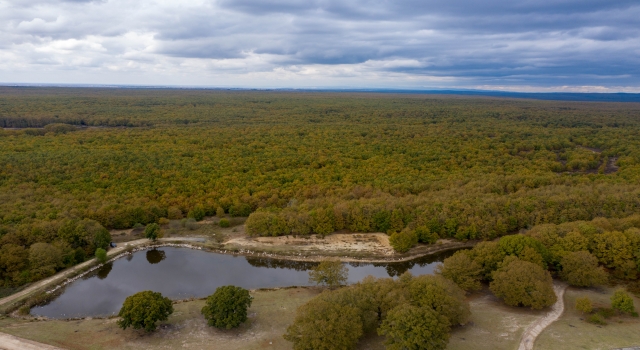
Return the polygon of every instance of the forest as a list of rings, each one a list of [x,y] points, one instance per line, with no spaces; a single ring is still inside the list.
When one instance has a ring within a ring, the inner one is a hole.
[[[140,89],[4,88],[0,88],[0,195],[0,280],[6,287],[28,283],[86,259],[109,240],[108,229],[120,229],[188,216],[198,219],[222,211],[234,216],[248,216],[247,229],[251,235],[328,234],[336,231],[400,233],[410,229],[423,243],[442,238],[489,240],[538,225],[630,217],[640,211],[640,104],[521,100],[480,97],[362,93]]]

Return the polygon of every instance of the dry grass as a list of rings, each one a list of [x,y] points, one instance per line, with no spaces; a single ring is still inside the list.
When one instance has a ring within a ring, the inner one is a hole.
[[[616,288],[598,288],[582,289],[569,287],[565,294],[565,311],[559,320],[555,322],[542,332],[536,341],[535,348],[540,350],[553,349],[609,349],[623,347],[640,346],[640,319],[627,316],[607,318],[608,325],[600,326],[588,323],[583,320],[584,316],[574,308],[577,297],[587,296],[594,302],[594,307],[611,307],[610,298]],[[634,297],[636,310],[640,309],[640,298]]]
[[[249,312],[250,317],[247,323],[235,330],[218,330],[208,326],[199,312],[205,301],[199,300],[175,304],[173,314],[166,323],[161,324],[158,330],[150,334],[130,329],[124,331],[117,327],[115,319],[88,319],[73,321],[29,321],[7,318],[0,320],[0,331],[20,337],[69,349],[110,349],[114,348],[133,349],[172,349],[176,348],[201,349],[291,349],[291,344],[283,339],[282,335],[295,316],[295,309],[318,294],[318,290],[307,288],[293,288],[271,291],[257,291],[252,293],[255,298]]]

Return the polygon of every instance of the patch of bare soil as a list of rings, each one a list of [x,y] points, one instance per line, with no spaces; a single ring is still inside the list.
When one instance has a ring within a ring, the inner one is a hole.
[[[311,235],[307,237],[284,236],[274,237],[259,237],[237,236],[224,243],[227,245],[235,245],[250,249],[274,248],[277,250],[293,250],[301,252],[338,252],[342,251],[359,252],[365,252],[380,255],[393,255],[394,251],[389,244],[389,240],[387,235],[382,233],[369,233],[367,234],[334,234],[324,237],[316,235]]]

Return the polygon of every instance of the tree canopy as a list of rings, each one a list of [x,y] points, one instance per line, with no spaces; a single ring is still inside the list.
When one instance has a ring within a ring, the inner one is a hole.
[[[121,319],[117,323],[123,329],[130,327],[137,329],[143,329],[148,332],[156,330],[156,323],[160,321],[165,321],[173,312],[172,302],[169,298],[163,297],[161,293],[149,291],[143,291],[127,297],[118,315]]]
[[[243,288],[229,285],[217,288],[215,292],[207,298],[206,303],[201,312],[204,316],[210,326],[228,329],[235,328],[247,320],[247,309],[251,306],[252,300],[248,290]]]

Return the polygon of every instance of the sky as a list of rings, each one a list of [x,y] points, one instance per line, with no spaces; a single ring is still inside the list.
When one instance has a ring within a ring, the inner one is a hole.
[[[144,85],[259,88],[346,88],[439,89],[478,89],[535,92],[640,92],[640,1],[612,0],[214,0],[167,1],[162,0],[0,0],[0,83],[57,84]]]

